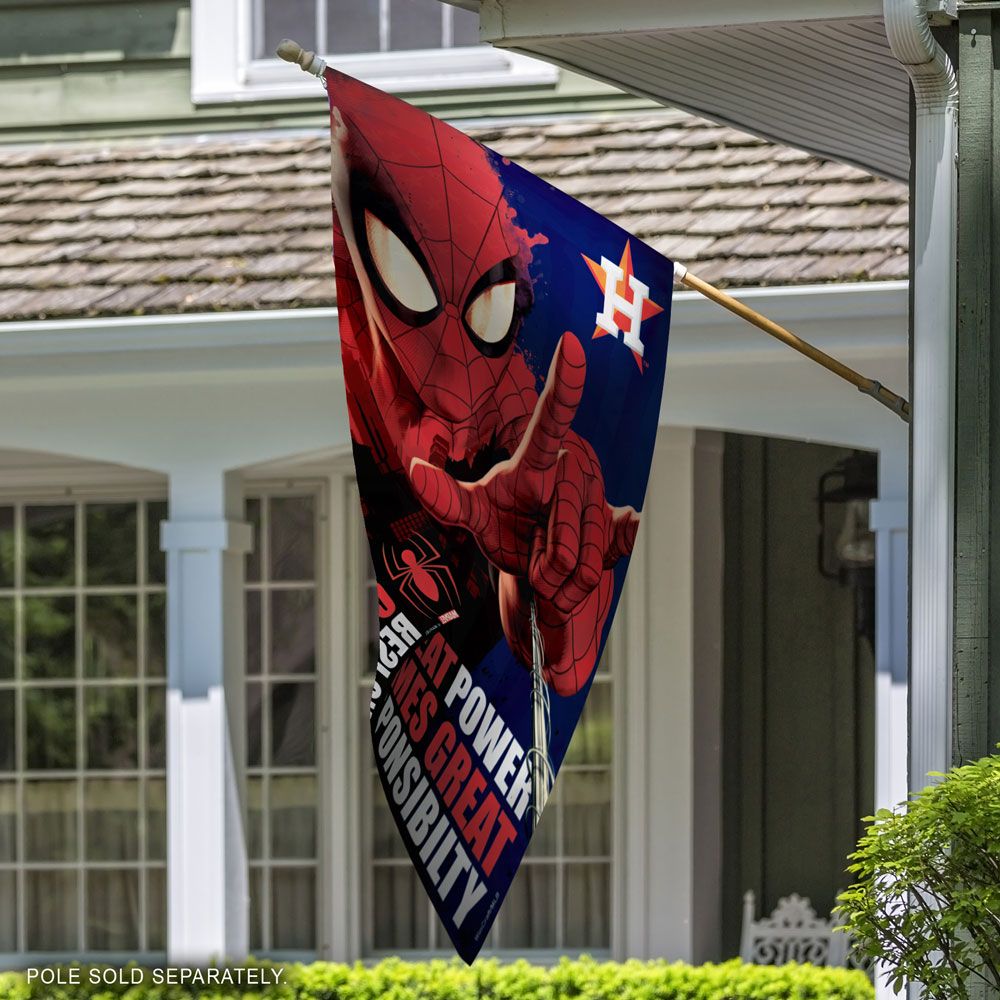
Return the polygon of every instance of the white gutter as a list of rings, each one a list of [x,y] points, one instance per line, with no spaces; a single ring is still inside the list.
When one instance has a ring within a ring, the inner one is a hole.
[[[326,378],[341,369],[337,310],[332,307],[125,317],[54,319],[0,323],[0,388],[34,389],[57,380],[83,379],[86,384],[168,380],[175,377],[216,379],[266,373],[268,378]]]
[[[291,361],[296,354],[311,359],[315,352],[339,345],[337,307],[306,308],[167,314],[119,317],[70,318],[0,322],[0,382],[14,374],[13,363],[26,360],[58,359],[62,361],[88,356],[139,355],[164,352],[194,356],[207,351],[227,351],[245,358],[254,349],[281,348]],[[779,322],[791,325],[830,319],[830,332],[838,342],[826,342],[832,351],[844,343],[841,320],[897,317],[905,313],[908,283],[904,281],[870,281],[739,288],[731,294]],[[751,353],[756,345],[772,346],[775,342],[738,322],[697,291],[675,291],[672,300],[672,328],[730,326],[739,332],[739,343]],[[867,343],[879,353],[886,347],[881,333],[877,343]],[[329,355],[326,360],[339,365],[339,355]],[[883,337],[894,341],[894,334],[887,328]],[[705,351],[717,345],[707,342]],[[788,348],[777,347],[782,355]],[[850,339],[852,351],[858,346]]]
[[[954,439],[956,307],[957,129],[958,85],[952,62],[932,36],[923,0],[884,0],[884,22],[891,50],[910,76],[916,104],[914,221],[911,243],[913,266],[912,326],[912,386],[910,552],[911,592],[910,604],[909,777],[911,789],[923,787],[927,772],[945,770],[951,763],[950,723],[953,614]]]

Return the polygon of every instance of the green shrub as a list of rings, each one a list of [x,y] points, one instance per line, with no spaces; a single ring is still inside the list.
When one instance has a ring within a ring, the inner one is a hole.
[[[90,967],[80,967],[81,986],[43,986],[36,981],[29,984],[24,973],[0,973],[0,1000],[191,1000],[347,1000],[873,1000],[871,983],[861,972],[792,964],[780,967],[746,965],[736,960],[716,965],[691,966],[680,963],[626,961],[601,963],[586,958],[576,961],[565,959],[550,969],[520,961],[504,965],[488,959],[467,967],[457,960],[412,963],[391,959],[372,966],[334,964],[285,965],[280,985],[260,989],[207,987],[200,991],[178,986],[154,985],[148,970],[142,985],[87,986]],[[258,963],[263,968],[282,968],[270,963]]]
[[[840,910],[859,951],[885,963],[892,972],[892,986],[898,990],[905,980],[923,984],[925,995],[941,1000],[967,1000],[985,985],[1000,991],[1000,756],[992,756],[953,770],[894,811],[883,810],[870,820],[849,868],[857,882],[840,897]]]

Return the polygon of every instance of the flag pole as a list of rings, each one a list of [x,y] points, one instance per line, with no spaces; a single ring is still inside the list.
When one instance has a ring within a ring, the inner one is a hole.
[[[856,387],[862,393],[868,395],[895,413],[905,422],[909,423],[911,410],[909,402],[874,379],[866,377],[807,342],[737,299],[693,274],[682,264],[675,263],[675,279],[687,287],[696,291],[795,350]]]
[[[675,263],[675,280],[705,296],[853,385],[862,393],[870,396],[909,423],[910,419],[910,403],[889,389],[876,380],[866,377],[800,338],[795,334],[765,317],[742,302],[693,274],[683,264]],[[327,64],[315,52],[304,50],[300,44],[290,39],[282,39],[275,52],[281,59],[299,66],[304,71],[322,79]]]

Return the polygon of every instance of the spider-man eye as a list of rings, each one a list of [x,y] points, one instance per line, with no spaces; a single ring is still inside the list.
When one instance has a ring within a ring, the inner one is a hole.
[[[530,300],[530,293],[518,282],[513,262],[509,259],[496,264],[481,276],[467,296],[463,318],[467,334],[480,352],[491,357],[497,357],[504,353],[513,338],[521,318]]]
[[[364,215],[365,233],[369,254],[380,281],[392,297],[406,310],[415,314],[429,313],[438,306],[437,296],[421,264],[399,236],[372,212],[365,208]]]
[[[514,312],[516,289],[514,280],[508,280],[489,286],[481,292],[468,307],[465,314],[466,323],[476,337],[488,344],[495,344],[503,340],[509,331]]]

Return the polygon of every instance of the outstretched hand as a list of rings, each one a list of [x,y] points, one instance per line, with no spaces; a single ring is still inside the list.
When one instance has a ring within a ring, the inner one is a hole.
[[[632,549],[639,517],[631,507],[615,508],[607,504],[599,462],[589,445],[569,430],[583,394],[587,360],[579,340],[567,331],[556,348],[545,385],[515,453],[474,483],[460,482],[444,470],[419,459],[412,460],[408,475],[417,498],[438,521],[469,530],[488,560],[502,572],[527,581],[542,599],[564,614],[569,614],[597,585],[603,573]]]

